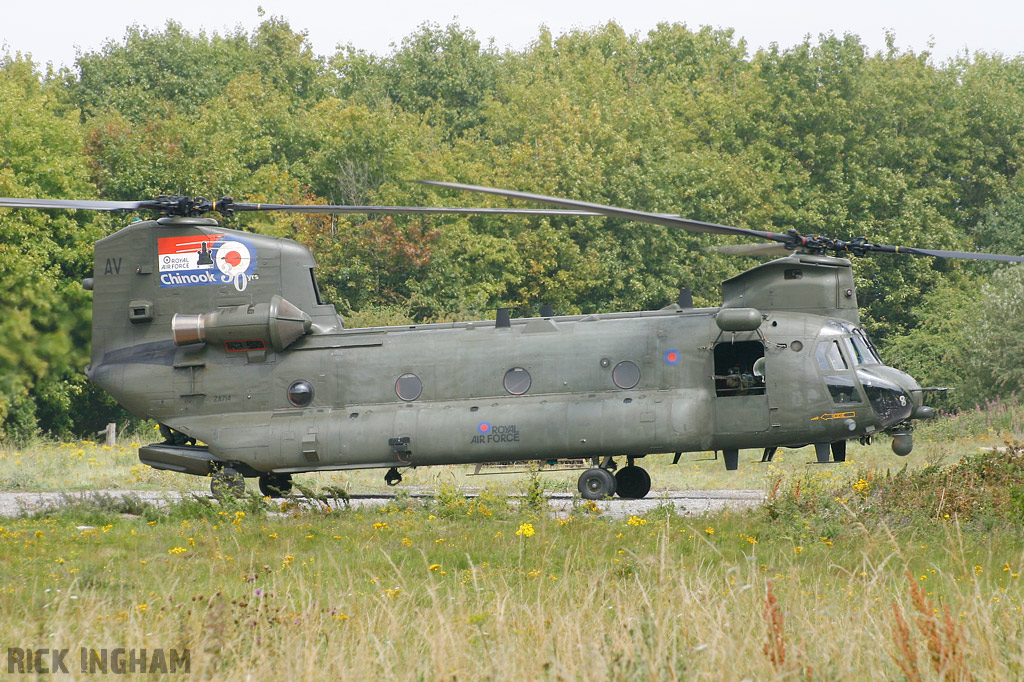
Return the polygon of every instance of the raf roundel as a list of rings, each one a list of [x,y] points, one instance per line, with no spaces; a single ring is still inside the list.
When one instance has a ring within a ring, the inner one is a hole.
[[[670,349],[665,352],[664,357],[665,362],[670,365],[675,365],[679,363],[680,357],[679,351],[675,349]]]
[[[479,424],[478,429],[481,434],[485,434],[489,432],[490,426],[488,422],[483,422]]]
[[[224,274],[230,277],[236,277],[245,273],[248,269],[252,260],[249,248],[237,240],[227,240],[217,245],[214,258],[217,268]]]

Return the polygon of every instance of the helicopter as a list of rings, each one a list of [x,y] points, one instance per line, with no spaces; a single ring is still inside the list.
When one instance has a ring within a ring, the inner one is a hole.
[[[577,481],[583,499],[644,498],[651,489],[651,475],[636,462],[652,454],[719,451],[727,470],[737,469],[740,449],[757,449],[769,461],[778,448],[814,445],[817,462],[845,461],[847,441],[889,433],[895,455],[912,452],[914,422],[935,417],[923,398],[930,390],[902,371],[886,365],[860,323],[850,255],[890,254],[1024,263],[1022,256],[924,249],[785,232],[768,232],[524,192],[448,182],[422,181],[433,186],[533,202],[553,208],[464,208],[261,204],[172,196],[140,201],[67,200],[0,198],[0,207],[155,212],[161,217],[135,222],[94,243],[94,273],[81,284],[93,292],[92,349],[86,375],[132,414],[158,422],[164,441],[139,447],[140,462],[155,468],[210,478],[214,495],[241,494],[247,478],[257,478],[261,493],[277,498],[292,490],[292,476],[303,472],[380,468],[388,485],[399,484],[404,469],[435,465],[574,460],[590,462]],[[231,215],[245,211],[383,214],[493,214],[603,216],[699,232],[759,239],[762,244],[739,246],[747,252],[782,256],[723,281],[721,306],[695,309],[688,289],[663,309],[561,316],[545,305],[538,316],[512,319],[508,308],[499,308],[494,319],[347,329],[333,305],[320,298],[312,252],[293,240],[224,228],[207,214]]]

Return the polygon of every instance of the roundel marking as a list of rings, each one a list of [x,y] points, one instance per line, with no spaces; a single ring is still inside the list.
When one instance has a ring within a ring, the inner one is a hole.
[[[679,351],[675,349],[671,349],[666,351],[664,355],[664,359],[667,364],[674,365],[678,364],[680,357]]]
[[[236,277],[246,272],[251,262],[251,255],[247,246],[238,241],[228,240],[217,245],[215,259],[216,266],[222,273],[230,277]]]
[[[489,432],[490,428],[490,427],[489,423],[485,422],[483,422],[479,424],[478,429],[481,433],[485,434]]]

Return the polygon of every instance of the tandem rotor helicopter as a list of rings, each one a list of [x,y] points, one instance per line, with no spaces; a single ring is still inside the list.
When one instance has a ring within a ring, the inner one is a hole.
[[[163,217],[134,223],[95,243],[94,275],[82,284],[93,292],[92,349],[87,375],[134,415],[158,421],[165,441],[140,447],[140,461],[155,468],[211,477],[214,494],[241,493],[245,478],[258,477],[262,493],[276,497],[291,490],[293,473],[382,467],[388,485],[400,483],[402,468],[452,464],[581,458],[593,464],[578,477],[583,498],[642,498],[650,491],[651,476],[635,462],[650,454],[722,450],[726,469],[736,469],[740,449],[758,449],[769,460],[777,448],[814,444],[818,462],[844,461],[847,441],[889,433],[897,456],[911,453],[913,422],[935,416],[923,399],[926,390],[906,373],[885,365],[861,327],[850,261],[842,255],[890,254],[1023,262],[1022,256],[924,249],[741,228],[528,193],[443,182],[427,183],[450,189],[481,192],[558,207],[554,209],[493,209],[252,204],[166,196],[146,201],[86,201],[1,198],[0,207],[48,209],[150,210]],[[700,232],[758,238],[781,256],[723,282],[721,307],[694,308],[688,291],[662,310],[562,316],[543,308],[539,318],[513,319],[501,308],[494,320],[350,329],[318,292],[313,254],[296,241],[227,229],[205,214],[276,210],[309,213],[492,213],[606,216]]]

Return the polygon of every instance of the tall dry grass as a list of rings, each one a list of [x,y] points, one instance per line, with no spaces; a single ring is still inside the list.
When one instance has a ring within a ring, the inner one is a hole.
[[[188,647],[192,653],[191,679],[266,679],[282,673],[313,679],[582,679],[589,680],[736,679],[920,679],[925,680],[1018,679],[1024,671],[1021,571],[1024,559],[1017,533],[1008,528],[966,532],[954,519],[931,527],[877,528],[852,518],[840,533],[823,537],[819,527],[775,523],[762,511],[686,520],[664,512],[644,518],[604,519],[580,507],[570,519],[454,502],[446,506],[393,505],[377,512],[296,511],[267,515],[238,507],[187,506],[132,517],[95,511],[84,529],[81,512],[7,522],[0,532],[0,640],[10,647]]]

